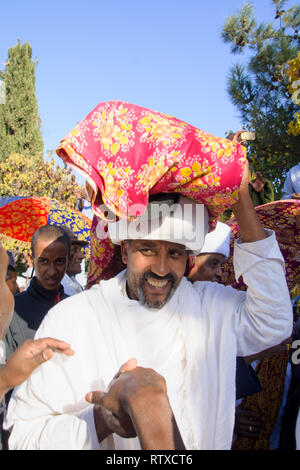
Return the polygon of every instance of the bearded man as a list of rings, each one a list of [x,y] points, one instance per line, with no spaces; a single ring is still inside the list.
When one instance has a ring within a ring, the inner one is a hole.
[[[76,354],[66,359],[59,356],[42,365],[29,380],[15,391],[8,410],[6,427],[13,427],[10,442],[11,449],[138,449],[142,447],[130,423],[131,412],[127,403],[138,403],[137,415],[144,418],[152,393],[143,398],[148,386],[140,388],[140,376],[146,377],[149,367],[165,379],[166,387],[160,388],[159,396],[167,396],[186,449],[230,449],[233,432],[235,409],[235,379],[236,357],[249,355],[276,344],[290,335],[292,328],[292,310],[285,278],[284,263],[274,233],[263,228],[257,218],[248,191],[248,175],[245,174],[240,190],[239,201],[232,208],[239,224],[241,237],[235,245],[234,261],[236,277],[242,275],[249,289],[245,293],[216,283],[189,282],[184,276],[188,254],[199,254],[207,227],[203,216],[204,233],[199,235],[193,210],[189,219],[182,217],[182,208],[200,206],[193,201],[180,195],[178,203],[152,227],[150,215],[148,222],[137,227],[138,222],[121,220],[108,226],[112,243],[120,243],[123,262],[127,264],[127,269],[115,277],[89,290],[65,300],[48,312],[36,337],[46,336],[59,337],[71,344]],[[136,358],[138,365],[110,382],[116,371],[130,358]],[[115,394],[116,381],[130,378],[128,383]],[[158,418],[155,411],[147,426],[155,430]]]

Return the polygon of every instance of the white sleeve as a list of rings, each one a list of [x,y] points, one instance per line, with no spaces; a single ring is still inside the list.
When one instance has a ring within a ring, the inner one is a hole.
[[[6,429],[12,429],[9,441],[9,448],[13,450],[96,450],[100,449],[96,433],[93,412],[94,407],[85,401],[85,393],[91,390],[90,385],[85,378],[85,373],[89,366],[84,356],[81,360],[81,355],[76,353],[76,346],[74,356],[67,356],[57,353],[48,361],[35,369],[27,381],[15,388],[9,404],[4,425]],[[81,331],[77,328],[72,333],[72,327],[64,322],[57,313],[63,313],[64,304],[69,298],[52,309],[44,319],[37,333],[35,338],[54,337],[65,340],[73,346],[76,341],[76,336],[80,336]]]
[[[291,177],[291,173],[290,170],[287,174],[282,191],[282,194],[281,199],[291,199],[293,193],[295,192],[293,188]]]
[[[100,449],[95,428],[93,414],[93,407],[91,404],[89,407],[76,415],[67,414],[55,415],[45,415],[35,419],[25,420],[17,419],[13,426],[12,432],[9,441],[9,450],[95,450]],[[6,418],[6,429],[8,423]]]
[[[242,243],[239,239],[235,245],[235,250],[233,259],[236,279],[242,276],[247,288],[246,296],[237,307],[234,319],[237,339],[237,356],[245,356],[255,353],[277,344],[290,336],[292,332],[293,315],[290,297],[285,276],[285,264],[276,239],[274,231],[266,230],[267,238],[253,243]]]

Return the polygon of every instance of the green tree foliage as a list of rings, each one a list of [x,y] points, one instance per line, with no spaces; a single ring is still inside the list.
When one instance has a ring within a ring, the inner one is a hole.
[[[0,197],[17,196],[40,196],[53,197],[64,204],[73,208],[77,208],[77,197],[73,193],[81,187],[76,184],[75,178],[70,168],[63,168],[56,166],[54,160],[45,161],[41,155],[30,156],[30,155],[25,156],[20,154],[12,154],[1,163],[0,182]],[[15,254],[18,274],[26,270],[27,266],[28,268],[26,255],[30,248],[29,243],[14,240],[0,234],[0,239],[6,249],[12,250]]]
[[[17,46],[9,48],[5,71],[0,73],[0,77],[4,83],[5,95],[5,103],[0,105],[0,161],[4,160],[11,154],[15,152],[33,155],[43,151],[43,142],[40,128],[41,122],[38,112],[38,107],[35,92],[35,68],[37,63],[32,61],[32,48],[27,42],[22,46],[19,40]]]
[[[244,129],[256,131],[256,140],[247,144],[250,163],[256,171],[262,171],[265,176],[274,182],[277,197],[280,197],[280,192],[287,170],[300,161],[300,136],[288,135],[289,124],[293,119],[297,106],[292,101],[288,90],[289,82],[285,70],[289,61],[297,56],[300,45],[300,6],[294,6],[285,10],[286,0],[272,0],[274,7],[274,20],[266,24],[258,24],[254,17],[253,8],[250,4],[246,3],[239,12],[227,18],[222,33],[223,42],[231,44],[231,53],[236,54],[247,53],[247,65],[236,64],[231,70],[228,79],[228,92],[233,103],[238,108]]]

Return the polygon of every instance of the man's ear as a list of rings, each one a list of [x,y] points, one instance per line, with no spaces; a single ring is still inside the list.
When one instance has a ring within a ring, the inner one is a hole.
[[[128,256],[128,245],[127,241],[121,241],[121,257],[124,264],[127,264]]]

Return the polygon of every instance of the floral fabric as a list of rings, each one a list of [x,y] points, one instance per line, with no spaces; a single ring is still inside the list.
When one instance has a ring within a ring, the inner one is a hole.
[[[47,224],[58,225],[66,225],[72,230],[79,239],[89,241],[91,222],[88,218],[77,211],[62,204],[56,200],[44,197],[25,197],[19,198],[15,197],[11,197],[8,202],[7,198],[0,198],[0,233],[18,240],[26,242],[30,242],[33,234],[40,227]]]
[[[238,192],[246,159],[246,148],[225,138],[217,138],[171,116],[121,101],[102,102],[62,140],[56,153],[67,163],[83,173],[87,181],[93,210],[96,216],[93,222],[91,232],[91,256],[89,282],[99,281],[104,271],[108,268],[107,273],[115,272],[120,267],[118,260],[115,266],[108,267],[111,260],[116,260],[117,249],[108,238],[106,222],[118,217],[132,219],[143,213],[147,205],[149,195],[162,192],[169,193],[179,193],[206,205],[211,217],[211,221],[237,201]],[[107,208],[111,211],[109,215]]]
[[[246,149],[240,145],[224,138],[217,138],[173,117],[131,104],[119,101],[111,101],[100,104],[62,140],[56,153],[67,163],[76,167],[83,172],[91,188],[92,207],[96,215],[104,219],[108,218],[101,204],[102,202],[116,215],[122,218],[131,218],[142,214],[147,205],[149,195],[161,192],[176,192],[192,198],[205,204],[213,216],[217,216],[236,201],[246,157]],[[139,204],[139,212],[134,208]]]
[[[286,277],[288,286],[290,291],[300,282],[300,201],[296,200],[280,200],[256,207],[255,209],[260,220],[264,228],[268,228],[275,231],[277,240],[281,251],[285,261],[286,269]],[[226,222],[231,228],[232,232],[230,246],[230,256],[223,266],[223,280],[224,284],[245,290],[246,288],[241,278],[237,283],[235,280],[232,261],[233,249],[234,240],[239,237],[239,229],[235,217]]]

